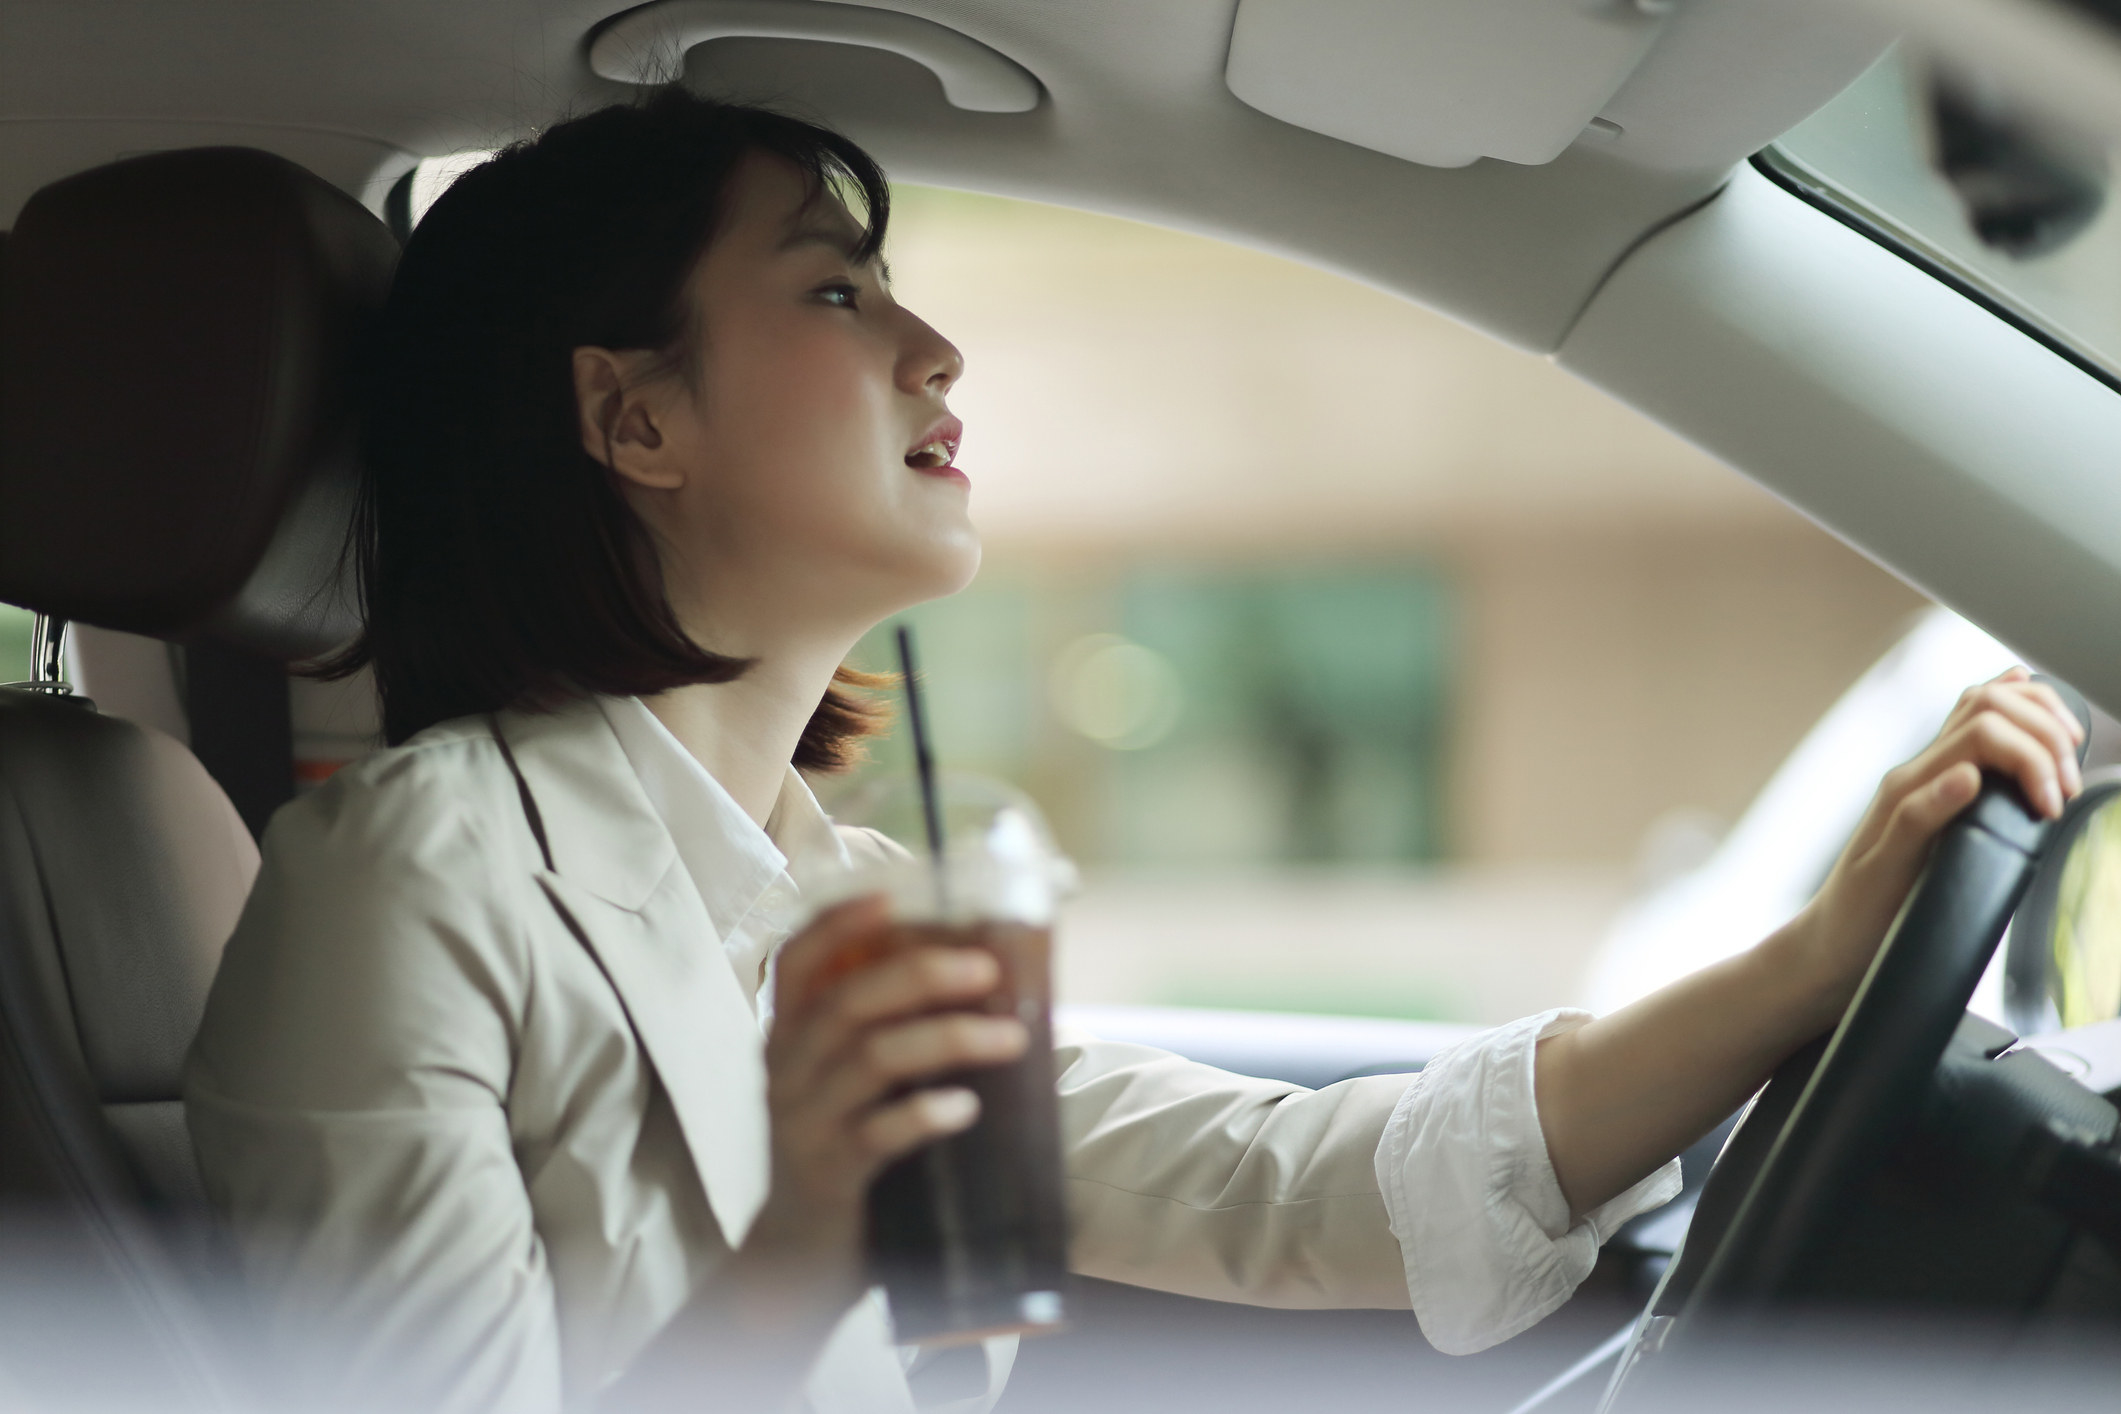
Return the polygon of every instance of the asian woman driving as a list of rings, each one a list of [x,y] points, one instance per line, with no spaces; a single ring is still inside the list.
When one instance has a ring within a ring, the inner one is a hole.
[[[269,1321],[312,1354],[307,1376],[357,1400],[460,1410],[563,1410],[632,1400],[711,1409],[912,1410],[904,1363],[862,1271],[863,1192],[882,1165],[975,1120],[976,1100],[933,1077],[1021,1055],[1026,1028],[975,1009],[998,975],[978,949],[915,948],[827,978],[826,963],[884,926],[883,904],[855,900],[801,925],[821,872],[883,848],[824,815],[804,777],[849,763],[875,718],[842,660],[878,621],[967,584],[981,558],[949,395],[963,370],[958,349],[894,299],[882,257],[890,194],[874,161],[840,136],[774,113],[671,93],[565,122],[464,175],[412,233],[374,348],[357,547],[367,627],[339,668],[373,668],[390,745],[279,812],[191,1059],[186,1097],[203,1173]],[[1983,769],[2009,776],[2049,815],[2077,788],[2074,721],[2049,690],[2015,672],[1966,693],[1936,743],[1892,774],[1812,904],[1759,945],[1607,1017],[1556,1010],[1480,1035],[1411,1076],[1357,1078],[1318,1091],[1233,1075],[1139,1046],[1064,1037],[1054,1056],[1078,1271],[1172,1291],[1282,1307],[1409,1307],[1430,1342],[1458,1353],[1508,1339],[1566,1300],[1616,1226],[1677,1192],[1675,1156],[1841,1014],[1943,824],[1974,798]],[[999,1394],[1010,1347],[993,1343],[986,1404]],[[1094,415],[1096,386],[1050,390]]]

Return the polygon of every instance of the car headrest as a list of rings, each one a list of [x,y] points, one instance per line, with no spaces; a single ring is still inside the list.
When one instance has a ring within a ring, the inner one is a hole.
[[[86,172],[42,188],[19,213],[0,272],[0,600],[119,630],[181,640],[209,639],[285,659],[315,656],[347,641],[359,622],[341,551],[358,483],[353,368],[364,329],[386,294],[398,247],[384,225],[354,200],[290,162],[259,150],[215,148],[149,154]]]

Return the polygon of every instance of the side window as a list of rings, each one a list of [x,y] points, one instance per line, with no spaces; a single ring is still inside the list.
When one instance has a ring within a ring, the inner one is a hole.
[[[2121,207],[2109,194],[2109,155],[2081,140],[2020,126],[1989,131],[1978,151],[1967,134],[1952,140],[1965,175],[1959,190],[1938,171],[1952,112],[1948,88],[1940,98],[1929,69],[1918,57],[1895,48],[1847,90],[1764,151],[1756,162],[1769,176],[1889,246],[2117,388],[2121,388]],[[1991,122],[2018,123],[2017,114],[1988,114]],[[2015,205],[1983,206],[1988,201],[2005,194]],[[2001,161],[2013,155],[2017,167],[1980,166]],[[2013,150],[2004,139],[2032,145]]]
[[[30,676],[30,650],[33,616],[30,611],[15,606],[0,604],[0,684],[25,680]]]
[[[1077,211],[909,186],[897,189],[888,247],[897,298],[964,350],[967,373],[951,393],[986,563],[968,591],[914,610],[938,751],[946,767],[1005,778],[1038,800],[1085,878],[1057,948],[1059,996],[1068,1003],[1221,1006],[1490,1024],[1584,998],[1595,956],[1629,901],[1701,864],[1809,728],[1900,634],[1922,598],[1700,452],[1553,367],[1400,299],[1315,268],[1204,238]],[[867,772],[904,772],[909,746],[897,735],[874,744]],[[857,666],[890,668],[888,633],[859,648]],[[861,779],[820,782],[828,805]]]

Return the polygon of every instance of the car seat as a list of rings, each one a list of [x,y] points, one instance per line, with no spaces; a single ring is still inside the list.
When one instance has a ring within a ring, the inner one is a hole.
[[[36,610],[47,643],[71,621],[286,661],[315,656],[347,641],[358,622],[340,561],[357,482],[351,371],[362,329],[386,293],[397,242],[360,204],[289,162],[263,152],[228,148],[150,154],[77,175],[41,190],[22,210],[0,262],[0,600]],[[204,1202],[180,1103],[180,1072],[217,963],[257,869],[257,849],[235,806],[188,749],[163,734],[99,713],[60,682],[55,651],[39,679],[0,690],[0,1385],[56,1402],[109,1403],[137,1397],[145,1379],[158,1405],[219,1401],[185,1290],[206,1259]],[[82,1352],[75,1316],[108,1341],[108,1350]]]

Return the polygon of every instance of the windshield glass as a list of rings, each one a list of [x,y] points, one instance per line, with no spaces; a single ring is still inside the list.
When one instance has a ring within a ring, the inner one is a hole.
[[[2043,253],[2012,255],[1978,239],[1961,198],[1936,169],[1926,81],[1921,66],[1897,48],[1831,103],[1786,135],[1766,154],[1772,165],[1913,250],[2024,322],[2046,333],[2110,375],[2121,373],[2121,205],[2103,196],[2105,163],[2093,155],[2093,192],[2102,204],[2084,227]]]

